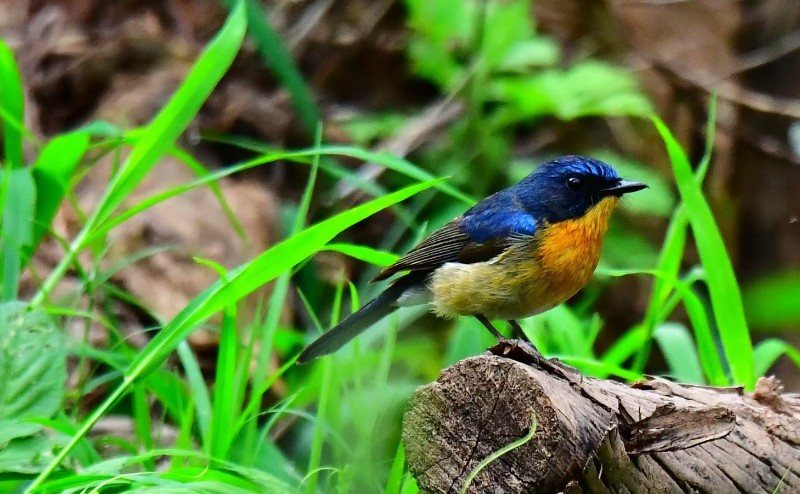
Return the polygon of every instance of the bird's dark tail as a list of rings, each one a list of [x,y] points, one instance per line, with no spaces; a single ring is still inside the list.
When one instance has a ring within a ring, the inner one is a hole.
[[[351,315],[334,327],[322,335],[303,350],[296,362],[302,365],[322,356],[333,353],[379,320],[395,311],[398,307],[396,303],[405,291],[421,281],[421,277],[415,272],[399,279],[376,298]]]

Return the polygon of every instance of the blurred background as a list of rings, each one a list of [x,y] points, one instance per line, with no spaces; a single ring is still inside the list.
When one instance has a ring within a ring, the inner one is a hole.
[[[800,4],[787,1],[684,0],[564,0],[469,2],[450,0],[287,0],[261,3],[290,60],[270,59],[262,45],[249,40],[186,134],[181,145],[206,167],[226,167],[253,154],[230,137],[279,149],[310,146],[317,120],[322,121],[325,143],[351,143],[404,156],[434,174],[450,176],[453,185],[475,199],[518,180],[537,164],[558,154],[590,154],[611,162],[624,174],[653,183],[652,193],[631,199],[612,228],[603,261],[607,267],[652,268],[675,201],[668,158],[658,137],[647,120],[625,117],[652,106],[670,126],[695,164],[703,154],[709,92],[718,90],[719,100],[713,160],[705,188],[744,290],[750,323],[757,337],[782,330],[794,342],[800,325],[800,90]],[[4,1],[0,16],[0,34],[18,55],[28,96],[27,124],[36,136],[48,137],[100,119],[126,129],[146,122],[163,105],[227,14],[224,5],[215,0],[135,1]],[[224,186],[252,242],[249,252],[238,241],[209,194],[175,200],[122,228],[110,251],[117,258],[171,241],[200,249],[229,267],[283,237],[287,215],[297,203],[307,180],[308,168],[284,163],[240,174]],[[183,263],[181,254],[160,253],[122,270],[113,280],[162,317],[170,318],[213,278],[204,268]],[[347,239],[399,253],[415,240],[421,224],[431,229],[464,210],[465,204],[430,196],[399,218],[388,211],[348,231]],[[649,279],[629,277],[592,286],[578,300],[595,304],[608,327],[599,344],[642,318],[648,299]],[[340,276],[361,281],[375,270],[337,253],[320,255],[294,279],[315,307],[327,305]],[[311,222],[363,200],[367,196],[350,182],[323,175],[311,209]],[[337,163],[361,179],[393,189],[401,180],[378,165],[343,159]],[[187,178],[177,164],[165,159],[145,186],[152,189]],[[94,166],[79,187],[76,200],[89,206],[108,172]],[[284,316],[287,325],[303,328],[303,307],[290,297]],[[214,352],[214,334],[194,335],[196,349]],[[800,386],[788,360],[777,368],[792,389]],[[65,236],[76,221],[66,213],[59,216]],[[141,314],[118,307],[135,327]],[[697,261],[690,250],[683,261],[688,269]],[[38,260],[43,271],[51,261],[44,252]],[[294,60],[298,73],[280,66]]]
[[[282,368],[310,339],[355,305],[372,298],[380,287],[367,283],[380,267],[481,198],[520,179],[540,163],[562,154],[588,154],[613,164],[625,178],[647,181],[651,188],[626,200],[611,226],[597,278],[567,305],[525,322],[525,328],[545,353],[563,357],[592,375],[626,377],[625,369],[705,383],[689,319],[679,297],[652,302],[650,275],[609,276],[615,270],[653,270],[658,264],[664,237],[679,200],[665,146],[647,115],[653,111],[665,121],[696,166],[710,143],[713,154],[703,187],[735,269],[753,341],[772,341],[761,349],[757,371],[777,374],[789,391],[800,389],[800,141],[800,3],[787,0],[248,0],[248,36],[231,67],[173,149],[124,201],[125,207],[194,179],[199,169],[223,170],[263,153],[312,147],[320,127],[322,144],[351,146],[345,156],[323,156],[307,214],[300,202],[309,179],[309,159],[285,159],[223,178],[216,188],[193,188],[114,227],[105,243],[80,254],[80,269],[69,269],[50,296],[56,308],[101,315],[106,325],[84,316],[63,319],[81,358],[71,356],[66,403],[73,421],[98,404],[121,374],[109,371],[115,361],[85,347],[133,355],[152,338],[153,330],[177,315],[193,298],[218,279],[218,273],[194,259],[207,258],[227,268],[238,266],[289,236],[301,215],[309,225],[428,176],[447,176],[458,194],[430,189],[345,231],[336,244],[242,301],[237,308],[242,338],[267,351],[250,366],[256,382],[270,382],[254,400],[279,418],[265,426],[268,447],[245,461],[231,453],[231,460],[257,464],[285,481],[302,485],[323,464],[336,465],[326,484],[375,487],[394,477],[388,467],[403,464],[398,438],[403,406],[410,393],[455,360],[484,351],[491,340],[474,320],[439,321],[418,310],[403,310],[320,367]],[[38,249],[22,279],[20,298],[30,298],[63,257],[63,243],[76,235],[127,151],[118,131],[142,127],[165,105],[228,15],[233,2],[214,0],[0,0],[0,36],[14,51],[24,85],[29,141],[42,141],[86,125],[108,138],[91,149],[52,225],[53,234]],[[114,410],[124,418],[103,417],[97,428],[119,438],[150,428],[148,410],[159,419],[159,442],[192,430],[193,403],[182,413],[158,412],[159,391],[157,399],[140,409],[127,400]],[[189,336],[200,374],[185,370],[191,385],[213,376],[219,353],[219,318]],[[714,323],[698,254],[690,236],[679,268]],[[656,329],[652,354],[640,333],[654,306],[666,322]],[[382,151],[409,161],[355,157],[353,149]],[[180,388],[184,371],[173,359],[168,366]],[[262,419],[257,406],[240,416]],[[712,93],[717,95],[716,114],[708,115]],[[324,403],[331,392],[335,405],[326,412]],[[36,147],[25,148],[28,163]]]

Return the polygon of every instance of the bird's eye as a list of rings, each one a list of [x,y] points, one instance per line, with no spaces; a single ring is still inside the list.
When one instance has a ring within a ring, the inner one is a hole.
[[[583,188],[585,182],[581,178],[577,177],[569,177],[566,182],[567,187],[572,191],[577,191]]]

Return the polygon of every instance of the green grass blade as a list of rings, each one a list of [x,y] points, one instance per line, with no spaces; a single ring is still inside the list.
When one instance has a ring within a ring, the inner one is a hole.
[[[219,170],[186,183],[175,186],[147,197],[136,204],[113,216],[95,227],[92,231],[84,240],[83,244],[89,244],[106,234],[115,227],[144,211],[175,196],[203,185],[210,185],[224,177],[267,163],[279,160],[280,156],[257,158],[235,166]]]
[[[321,121],[320,115],[311,92],[294,62],[292,56],[279,35],[268,23],[269,17],[260,3],[255,0],[245,0],[247,7],[247,21],[249,33],[259,53],[289,93],[302,123],[310,136],[314,135],[319,121]],[[224,0],[224,4],[230,9],[236,4],[231,0]]]
[[[132,383],[140,379],[162,363],[182,340],[199,324],[230,304],[235,302],[294,266],[320,249],[342,231],[383,209],[436,185],[440,179],[410,186],[383,197],[358,206],[308,228],[271,248],[248,263],[229,272],[227,282],[218,281],[195,298],[142,350],[126,371],[124,381],[86,419],[76,434],[53,459],[28,488],[28,492],[33,492],[60,464],[80,440],[92,427],[129,389]]]
[[[352,146],[323,146],[318,150],[327,155],[336,155],[354,158],[369,162],[374,162],[396,172],[419,181],[431,180],[434,176],[425,170],[402,158],[387,152],[375,152]],[[474,205],[476,201],[472,198],[459,191],[458,189],[446,183],[441,183],[437,188],[448,195],[470,206]]]
[[[248,242],[246,231],[227,201],[218,183],[215,180],[211,180],[206,183],[222,209],[224,214],[239,238],[244,242]],[[180,148],[174,147],[171,151],[171,155],[177,158],[182,162],[199,177],[207,177],[213,173],[187,152]]]
[[[14,53],[4,41],[0,38],[0,107],[2,119],[3,147],[5,155],[4,160],[9,169],[21,168],[23,165],[22,130],[24,119],[24,99],[21,74],[14,57]]]
[[[793,361],[796,366],[800,367],[800,350],[781,339],[771,338],[762,341],[757,345],[754,351],[755,368],[757,377],[765,376],[769,370],[780,357],[785,355]]]
[[[32,243],[32,228],[36,196],[35,183],[29,168],[9,169],[1,175],[4,200],[2,210],[2,228],[0,232],[0,253],[2,253],[2,301],[9,301],[17,298],[21,269],[23,252],[29,250]]]
[[[326,147],[306,150],[272,153],[262,155],[235,166],[216,171],[200,177],[195,180],[179,185],[153,195],[126,209],[95,227],[89,235],[83,239],[83,245],[89,244],[106,233],[113,228],[141,212],[182,193],[203,185],[210,185],[220,179],[257,166],[282,160],[298,160],[298,158],[308,159],[314,161],[316,156],[326,155]],[[450,190],[458,192],[450,186],[443,187],[447,184],[439,183],[436,188],[446,193]],[[324,163],[320,163],[320,169],[324,168]],[[337,154],[335,149],[329,155]],[[384,191],[377,195],[385,195]],[[337,153],[348,156],[347,154]]]
[[[181,85],[166,105],[146,127],[142,132],[133,148],[130,156],[110,185],[108,193],[95,214],[101,222],[109,217],[139,183],[157,162],[159,158],[169,152],[180,135],[194,118],[207,98],[230,66],[242,43],[246,27],[244,3],[239,1],[218,35],[212,40],[198,59]]]
[[[603,273],[612,276],[623,276],[633,274],[649,274],[664,281],[669,289],[675,291],[682,300],[694,332],[701,364],[708,380],[713,385],[726,385],[730,384],[719,356],[705,308],[701,300],[691,289],[687,281],[677,279],[669,274],[653,270],[632,271],[622,270],[608,270]],[[647,328],[640,325],[637,330],[630,332],[619,341],[626,341],[626,348],[618,348],[619,342],[611,348],[616,351],[612,358],[610,349],[604,357],[602,361],[617,365],[622,362],[614,360],[625,356],[622,350],[630,350],[637,338],[649,338]],[[635,369],[632,369],[633,374],[642,374]]]
[[[604,363],[616,366],[620,366],[641,348],[648,337],[648,333],[645,327],[641,325],[636,325],[628,330],[620,337],[615,340],[612,344],[604,353],[601,359]]]
[[[700,384],[706,383],[695,343],[686,327],[677,323],[665,323],[658,327],[653,335],[661,350],[671,370],[671,375],[680,382]]]
[[[400,174],[419,181],[429,180],[435,177],[428,171],[403,158],[387,152],[379,151],[372,151],[354,146],[340,145],[328,145],[310,149],[293,151],[288,153],[278,152],[273,148],[265,144],[241,137],[219,136],[211,135],[204,138],[213,142],[219,142],[269,156],[281,155],[283,159],[305,163],[316,154],[321,154],[327,156],[340,156],[358,159],[362,161],[375,163]],[[370,194],[376,195],[382,190],[377,188],[373,182],[365,181],[349,170],[336,165],[330,162],[322,162],[320,167],[337,177],[348,180],[360,189]],[[436,187],[440,191],[469,206],[475,205],[476,200],[460,191],[455,187],[447,183],[441,183]]]
[[[310,208],[318,176],[321,155],[320,151],[322,140],[322,127],[320,124],[316,129],[314,146],[312,160],[312,166],[306,186],[298,208],[291,233],[294,234],[302,230],[306,223],[306,217]]]
[[[311,449],[307,471],[309,472],[307,476],[306,491],[307,494],[316,494],[321,469],[322,453],[325,435],[325,425],[328,421],[327,417],[330,406],[329,404],[336,389],[335,381],[333,375],[335,371],[334,367],[334,363],[332,359],[324,359],[318,364],[321,368],[320,389],[317,402],[317,413],[313,435]]]
[[[208,450],[211,457],[227,459],[230,451],[230,446],[235,438],[230,433],[236,417],[238,405],[235,393],[237,387],[235,377],[238,363],[237,356],[239,343],[236,325],[236,304],[233,303],[224,309],[214,386],[213,409],[210,443]]]
[[[372,248],[367,246],[345,243],[327,244],[324,250],[338,252],[361,261],[383,267],[389,266],[400,258],[396,254]]]
[[[253,382],[253,387],[257,389],[263,388],[263,382],[269,380],[268,374],[270,359],[272,355],[274,336],[279,324],[289,287],[292,273],[288,270],[280,275],[273,286],[273,291],[269,301],[266,319],[259,329],[258,335],[250,340],[251,350],[257,337],[260,343],[257,356]],[[312,165],[303,195],[296,211],[290,234],[295,235],[302,231],[305,225],[313,196],[318,175],[320,162],[320,155],[317,151],[313,156]],[[257,421],[253,420],[247,423],[247,428],[244,433],[244,438],[245,449],[248,453],[255,450],[253,442],[256,438],[257,426]],[[321,144],[322,134],[322,126],[316,128],[315,147],[317,150]],[[259,394],[251,394],[250,403],[261,403],[263,396]]]
[[[537,427],[537,419],[535,414],[532,414],[531,424],[528,433],[523,437],[504,446],[497,451],[488,456],[477,465],[468,475],[460,491],[460,494],[466,494],[470,485],[474,479],[485,467],[505,454],[524,445],[532,439],[535,435]]]
[[[707,274],[707,283],[709,288],[713,311],[725,353],[736,383],[743,384],[749,389],[754,385],[754,377],[753,350],[740,292],[731,261],[709,205],[703,195],[701,187],[696,182],[686,154],[664,123],[656,117],[651,118],[666,145],[672,163],[677,185],[688,215],[703,267]]]
[[[679,204],[669,223],[656,270],[678,278],[687,238],[688,220],[685,204]],[[649,356],[652,343],[652,336],[656,328],[663,320],[659,319],[658,314],[669,296],[670,288],[658,277],[654,282],[645,318],[646,338],[634,361],[633,369],[638,372],[643,372]],[[702,185],[712,157],[714,138],[716,130],[716,117],[717,99],[714,95],[710,100],[706,128],[706,146],[703,157],[695,174],[695,180],[698,186]]]
[[[85,133],[69,133],[55,137],[45,145],[32,167],[32,172],[36,187],[36,208],[33,229],[32,243],[23,260],[23,267],[27,263],[49,229],[52,221],[62,201],[69,189],[70,181],[77,166],[89,147],[89,135]]]
[[[201,444],[205,444],[209,441],[212,416],[212,406],[208,388],[196,357],[189,345],[185,340],[177,346],[177,353],[184,370],[194,405],[198,429],[200,433]]]
[[[385,494],[401,494],[403,485],[405,464],[406,460],[404,448],[402,441],[401,440],[398,444],[397,450],[390,469],[390,474],[386,484]]]
[[[153,427],[150,407],[145,386],[137,384],[133,386],[132,398],[133,404],[133,412],[132,417],[134,424],[134,430],[140,451],[147,451],[153,449],[152,431]],[[152,459],[146,459],[144,467],[151,470],[155,468],[155,464]]]
[[[657,267],[658,271],[670,274],[677,277],[680,270],[681,261],[683,257],[688,231],[688,220],[683,207],[679,206],[668,226]],[[633,363],[633,369],[638,372],[643,372],[650,355],[652,343],[652,336],[659,323],[658,314],[669,296],[671,289],[662,279],[656,278],[653,282],[653,287],[644,320],[643,328],[645,332],[644,339]]]
[[[232,435],[237,435],[244,426],[251,420],[256,420],[258,416],[262,401],[250,400],[247,405],[243,413],[241,413],[232,430]],[[295,365],[296,356],[287,361],[275,372],[262,382],[258,388],[254,388],[253,394],[260,396],[266,393],[268,389],[292,367]]]
[[[232,62],[243,40],[246,26],[244,5],[240,0],[216,37],[209,43],[192,68],[184,81],[166,105],[144,129],[137,133],[136,143],[129,157],[121,169],[114,177],[99,205],[74,240],[67,253],[40,288],[32,303],[41,303],[73,262],[78,253],[87,245],[86,240],[93,232],[94,228],[107,220],[162,156],[171,150],[176,140],[193,119],[206,99]]]
[[[590,359],[557,354],[553,354],[548,357],[557,358],[567,364],[575,367],[585,374],[596,376],[616,376],[631,382],[642,379],[643,375],[613,364],[604,362],[596,359]]]

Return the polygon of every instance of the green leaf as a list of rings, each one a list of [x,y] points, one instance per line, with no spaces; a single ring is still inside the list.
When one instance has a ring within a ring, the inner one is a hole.
[[[498,68],[500,71],[507,72],[528,73],[532,68],[539,67],[549,67],[557,64],[560,58],[560,49],[558,44],[550,38],[542,37],[535,37],[518,42],[508,50]]]
[[[423,41],[412,39],[408,46],[409,56],[413,62],[413,71],[421,77],[429,80],[438,86],[447,90],[452,90],[464,79],[466,70],[447,53],[436,49]]]
[[[55,438],[42,435],[23,437],[16,439],[0,450],[0,472],[6,472],[24,474],[34,474],[39,472],[53,458],[53,450],[59,444],[59,440]]]
[[[343,243],[338,243],[334,244],[328,244],[324,250],[338,252],[361,261],[383,267],[389,266],[400,258],[395,254],[375,249],[367,246]]]
[[[460,0],[441,0],[434,2],[426,0],[406,0],[406,4],[409,14],[409,23],[413,30],[439,51],[446,52],[463,48],[471,40],[476,10],[476,2]]]
[[[476,7],[475,2],[460,0],[438,0],[433,2],[428,0],[406,0],[409,23],[413,31],[413,36],[408,45],[409,57],[412,61],[414,72],[444,88],[452,89],[464,76],[465,70],[456,60],[455,53],[465,50],[473,35]]]
[[[54,438],[36,435],[43,427],[31,419],[49,419],[61,409],[66,376],[66,358],[63,335],[42,312],[27,312],[27,305],[20,302],[0,303],[0,472],[35,473],[45,466],[56,443]]]
[[[29,168],[21,168],[6,171],[0,174],[3,192],[0,196],[5,198],[2,209],[2,229],[0,233],[0,252],[2,252],[2,301],[10,301],[17,298],[23,251],[27,251],[32,243],[32,227],[36,197],[35,183]]]
[[[498,78],[489,89],[495,98],[507,104],[500,109],[495,117],[502,124],[509,124],[545,115],[554,115],[564,120],[569,120],[586,116],[616,116],[633,115],[644,116],[650,114],[652,110],[650,102],[639,89],[636,79],[628,72],[602,62],[587,60],[565,70],[549,69],[530,76]]]
[[[791,359],[797,367],[800,367],[800,350],[786,342],[775,338],[771,338],[760,342],[754,349],[755,372],[757,377],[765,376],[769,370],[780,357],[785,355]]]
[[[736,383],[745,385],[750,390],[755,382],[752,345],[743,307],[742,299],[731,261],[711,210],[693,173],[687,157],[680,145],[663,122],[654,116],[651,118],[665,143],[671,160],[677,184],[697,246],[703,268],[705,272],[714,314],[726,356]]]
[[[671,376],[681,382],[701,384],[706,384],[697,349],[690,333],[684,325],[677,323],[670,322],[663,324],[657,328],[653,335],[669,365]]]
[[[492,70],[506,59],[512,47],[533,37],[534,30],[531,20],[531,2],[527,0],[511,0],[502,2],[494,1],[488,3],[483,34],[483,39],[481,50],[483,58],[488,70]]]
[[[69,188],[70,180],[77,166],[83,157],[89,145],[89,135],[85,133],[68,133],[56,137],[45,145],[32,167],[32,172],[36,187],[36,205],[32,240],[23,262],[24,267],[47,232],[58,209]]]
[[[66,366],[63,334],[51,324],[47,316],[37,311],[28,312],[26,304],[19,302],[11,302],[0,305],[0,420],[19,420],[35,417],[51,417],[60,409],[63,396],[63,388],[66,381]]]
[[[0,38],[0,116],[2,120],[3,147],[5,154],[5,161],[10,169],[20,168],[23,166],[22,133],[24,126],[24,100],[20,70],[15,62],[14,53],[4,41]]]

